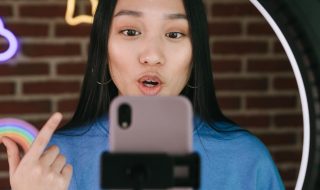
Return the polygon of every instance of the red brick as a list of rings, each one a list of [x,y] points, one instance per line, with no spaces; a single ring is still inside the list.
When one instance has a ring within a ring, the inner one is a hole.
[[[47,75],[49,72],[49,67],[47,64],[43,63],[35,63],[37,64],[29,63],[19,63],[15,65],[0,65],[0,76],[18,76],[43,75]]]
[[[289,109],[296,108],[297,106],[297,97],[293,95],[289,95],[265,96],[260,95],[262,96],[250,96],[246,97],[246,108],[253,109],[260,109],[264,110],[269,109],[286,109],[291,108]]]
[[[283,150],[279,151],[273,151],[272,154],[274,161],[278,163],[299,162],[300,162],[302,154],[302,152],[298,150]]]
[[[296,180],[298,176],[299,170],[296,168],[279,168],[279,172],[283,180]]]
[[[249,54],[260,54],[267,53],[268,49],[268,45],[267,42],[259,41],[221,41],[217,42],[214,42],[213,45],[213,53],[216,54],[234,54],[238,55]]]
[[[280,44],[280,40],[279,42],[278,40],[274,42],[273,45],[273,52],[276,53],[282,53],[280,54],[284,53],[285,53],[285,52],[281,43]]]
[[[28,120],[28,122],[34,126],[39,130],[41,130],[41,129],[47,121],[49,119],[49,115],[47,119],[42,119]],[[66,124],[67,119],[64,117],[62,121],[60,123],[58,127],[58,128],[62,127],[65,122]]]
[[[61,25],[57,25],[55,31],[55,35],[59,37],[90,37],[91,25],[87,24],[82,24],[75,26],[63,25],[59,24]]]
[[[41,113],[47,113],[51,111],[51,106],[50,101],[46,100],[40,100],[36,101],[31,100],[27,101],[0,101],[0,114],[22,114]]]
[[[7,41],[3,40],[4,41],[0,42],[0,52],[4,52],[5,51],[9,48],[9,43],[8,45]],[[0,36],[0,40],[2,37],[3,36]]]
[[[278,77],[273,80],[273,87],[277,90],[287,91],[288,90],[294,90],[298,91],[298,88],[296,80],[294,77]]]
[[[63,81],[46,81],[42,82],[27,82],[23,84],[23,93],[26,94],[57,94],[72,93],[79,92],[80,90],[80,83],[77,81],[69,81],[71,82]]]
[[[250,35],[254,35],[258,36],[265,35],[275,35],[274,31],[272,29],[268,23],[266,22],[255,22],[253,23],[249,23],[247,27],[247,33]]]
[[[0,5],[0,9],[1,17],[6,17],[13,16],[13,11],[12,6],[6,5]],[[5,21],[5,18],[4,19]]]
[[[224,17],[243,16],[259,16],[260,14],[256,8],[251,4],[248,2],[246,3],[214,3],[211,8],[212,16],[215,17],[219,16],[220,17]]]
[[[49,26],[44,24],[23,23],[22,23],[8,23],[7,25],[10,30],[17,36],[29,37],[33,37],[48,36],[48,34]]]
[[[271,122],[271,116],[267,115],[256,115],[252,114],[248,115],[240,114],[236,114],[238,115],[232,115],[230,116],[233,121],[234,121],[242,127],[245,128],[266,128],[270,126]]]
[[[280,133],[274,133],[270,132],[268,133],[260,134],[256,134],[260,140],[261,139],[266,145],[271,146],[288,145],[290,145],[295,146],[297,142],[297,135],[291,132]]]
[[[58,18],[56,17],[64,18],[65,16],[66,6],[64,5],[44,5],[38,4],[36,5],[20,5],[19,10],[20,16],[23,18],[34,18],[38,19],[49,18]]]
[[[274,122],[277,127],[301,127],[302,129],[303,123],[302,113],[297,113],[295,114],[278,114],[274,116]]]
[[[241,61],[242,60],[213,60],[212,62],[212,66],[214,73],[237,73],[241,71],[241,66],[242,68]]]
[[[47,119],[49,119],[49,117],[46,119],[40,119],[30,120],[26,121],[28,122],[40,130],[45,123],[46,123]]]
[[[92,6],[91,5],[87,5],[86,4],[84,13],[88,15],[92,14]]]
[[[73,56],[80,55],[81,51],[80,44],[54,44],[50,43],[34,44],[26,44],[26,42],[23,46],[23,52],[26,56],[35,57],[47,57],[66,56]]]
[[[85,73],[85,69],[86,65],[85,63],[61,63],[63,64],[59,64],[57,68],[57,71],[59,75],[83,75]]]
[[[8,168],[8,163],[7,159],[2,159],[4,160],[0,160],[0,170],[1,172],[6,171],[8,171],[9,167]]]
[[[209,32],[210,34],[215,36],[217,35],[221,36],[220,35],[224,36],[225,35],[240,35],[242,32],[241,23],[239,22],[214,22],[209,24]]]
[[[73,99],[69,100],[62,100],[58,102],[58,110],[62,112],[71,112],[75,111],[76,107],[78,103],[78,99]]]
[[[0,82],[0,95],[10,95],[15,93],[15,84],[11,82]],[[0,68],[1,70],[1,66]]]
[[[215,85],[216,89],[222,91],[242,91],[246,90],[251,91],[266,91],[268,88],[268,82],[267,78],[242,78],[235,77],[226,79],[221,79],[219,78],[215,79]]]
[[[241,105],[241,102],[240,97],[218,97],[218,101],[219,105],[223,110],[230,109],[239,109]]]
[[[10,184],[9,179],[4,177],[5,178],[0,178],[0,189],[3,190],[10,190],[11,188],[10,189]]]
[[[270,58],[266,58],[264,59],[249,59],[248,62],[247,69],[250,73],[251,72],[268,73],[271,72],[275,73],[276,72],[293,72],[289,61],[287,60],[289,59],[282,59]]]

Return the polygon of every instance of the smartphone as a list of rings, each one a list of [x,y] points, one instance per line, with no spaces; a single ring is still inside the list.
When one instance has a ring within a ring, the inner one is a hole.
[[[109,112],[109,141],[110,153],[163,153],[175,156],[184,155],[192,153],[193,149],[192,145],[193,123],[193,113],[191,104],[187,98],[180,96],[123,96],[119,96],[112,101]],[[184,166],[175,166],[174,171],[174,176],[177,178],[187,178],[192,176],[190,169]],[[112,172],[112,177],[119,176],[115,178],[120,180],[119,184],[128,183],[127,177],[123,177],[122,172],[118,175]],[[174,187],[167,190],[189,190],[192,188],[182,187]],[[112,184],[116,182],[111,179]],[[122,171],[120,168],[115,171]]]
[[[119,96],[113,100],[110,106],[110,134],[109,138],[110,152],[119,153],[165,153],[173,155],[180,155],[192,152],[193,114],[191,103],[187,98],[180,96]]]

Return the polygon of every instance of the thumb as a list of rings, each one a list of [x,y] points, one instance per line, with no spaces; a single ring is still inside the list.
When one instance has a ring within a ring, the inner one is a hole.
[[[8,161],[9,165],[9,172],[10,176],[12,176],[16,170],[16,169],[20,162],[20,154],[19,149],[16,143],[10,139],[6,137],[2,137],[1,140],[5,146],[7,150]]]

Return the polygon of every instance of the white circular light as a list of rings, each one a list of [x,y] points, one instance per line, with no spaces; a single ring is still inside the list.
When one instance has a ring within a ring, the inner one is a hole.
[[[307,167],[308,163],[310,144],[310,123],[309,110],[306,92],[301,73],[299,69],[298,65],[292,50],[291,49],[288,42],[279,27],[271,16],[261,4],[256,0],[250,0],[253,5],[257,8],[267,21],[272,28],[276,34],[282,45],[287,55],[292,67],[298,87],[301,102],[303,117],[303,146],[302,157],[299,172],[298,178],[296,183],[295,190],[299,190],[302,189],[306,174]]]

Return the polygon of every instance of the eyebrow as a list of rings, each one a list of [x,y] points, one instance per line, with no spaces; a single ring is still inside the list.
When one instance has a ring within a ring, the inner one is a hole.
[[[143,16],[143,13],[139,11],[127,10],[120,10],[119,12],[114,15],[114,17],[122,16],[127,15],[125,16],[141,17]],[[187,16],[185,14],[177,13],[173,13],[169,14],[165,14],[165,19],[175,20],[176,19],[183,19],[187,20]]]
[[[186,19],[187,21],[187,16],[184,14],[179,13],[175,13],[173,14],[167,14],[165,17],[168,19]]]
[[[124,15],[138,17],[140,17],[144,14],[141,12],[129,10],[122,10],[120,11],[113,16],[115,17],[122,16]]]

